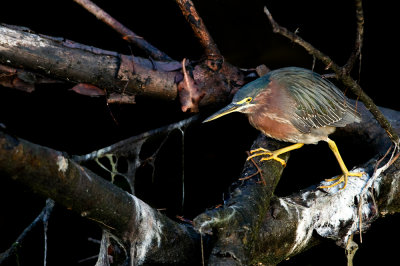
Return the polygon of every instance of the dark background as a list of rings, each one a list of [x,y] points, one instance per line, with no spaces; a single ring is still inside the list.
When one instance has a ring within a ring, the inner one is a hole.
[[[352,1],[295,1],[285,0],[275,1],[201,0],[194,3],[225,59],[236,66],[252,69],[263,63],[272,69],[288,66],[312,68],[313,58],[301,48],[287,39],[273,33],[263,10],[266,4],[277,22],[300,35],[341,65],[346,62],[354,46],[355,30],[355,13]],[[107,107],[103,98],[91,98],[70,92],[71,84],[40,86],[31,94],[0,87],[0,123],[4,124],[9,132],[33,142],[72,154],[84,154],[145,131],[178,121],[190,115],[181,113],[178,102],[167,103],[152,99],[137,99],[137,104],[130,106],[119,105]],[[171,135],[157,158],[155,178],[151,179],[151,168],[145,167],[138,172],[137,196],[157,208],[165,208],[164,212],[172,218],[179,214],[191,219],[206,209],[221,203],[229,192],[229,185],[238,178],[251,143],[258,134],[241,114],[234,114],[208,124],[197,124],[186,130],[184,137],[185,203],[182,207],[182,174],[181,134],[177,131]],[[1,1],[0,22],[28,27],[38,33],[70,39],[84,44],[135,56],[144,56],[142,52],[123,41],[120,36],[72,1]],[[360,76],[356,65],[353,76],[378,105],[398,110],[396,91],[398,53],[397,44],[397,13],[393,6],[381,1],[364,1],[365,19],[365,33]],[[173,0],[130,1],[115,0],[95,2],[122,23],[176,60],[202,58],[203,52]],[[49,221],[48,236],[48,265],[95,265],[95,259],[80,263],[77,262],[98,253],[98,246],[87,238],[101,239],[101,230],[94,224],[57,205]],[[30,190],[8,179],[0,178],[0,253],[8,248],[24,228],[31,223],[43,208],[45,199],[36,196]],[[339,166],[325,143],[309,145],[293,153],[276,192],[281,197],[338,174]],[[354,260],[356,266],[376,263],[389,264],[398,248],[391,240],[399,238],[399,229],[394,225],[400,221],[400,216],[394,215],[376,222],[363,237],[363,242]],[[280,264],[283,265],[346,265],[344,249],[336,247],[332,240]],[[40,225],[28,235],[16,257],[11,258],[5,265],[39,265],[43,263],[43,229]],[[374,154],[361,144],[333,136],[349,168],[362,163]],[[320,63],[316,61],[315,72],[328,73]],[[148,145],[141,154],[148,154],[156,145]],[[205,110],[201,115],[207,116],[211,110]]]

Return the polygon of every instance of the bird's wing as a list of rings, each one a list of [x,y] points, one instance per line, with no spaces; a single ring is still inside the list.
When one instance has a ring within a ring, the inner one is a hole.
[[[337,89],[334,84],[323,78],[319,75],[310,71],[302,74],[301,78],[298,77],[298,73],[291,78],[287,77],[281,80],[285,83],[284,85],[289,91],[296,103],[295,110],[295,115],[291,117],[291,123],[299,130],[304,133],[310,132],[311,128],[317,128],[327,126],[341,127],[353,122],[359,122],[360,120],[359,114],[355,111],[353,106],[349,104],[347,99],[342,92]]]

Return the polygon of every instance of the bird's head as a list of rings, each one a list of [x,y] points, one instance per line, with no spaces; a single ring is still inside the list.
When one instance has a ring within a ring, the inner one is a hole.
[[[259,94],[261,92],[268,87],[270,80],[268,74],[255,80],[247,84],[237,91],[233,98],[232,102],[228,105],[212,115],[203,121],[203,123],[211,121],[233,112],[250,113],[253,106],[257,105],[257,100],[256,98]]]

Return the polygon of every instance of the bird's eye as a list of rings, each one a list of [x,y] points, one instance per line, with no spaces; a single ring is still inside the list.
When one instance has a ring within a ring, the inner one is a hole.
[[[252,97],[249,97],[245,98],[237,102],[235,103],[239,105],[246,103],[250,103],[252,101]]]

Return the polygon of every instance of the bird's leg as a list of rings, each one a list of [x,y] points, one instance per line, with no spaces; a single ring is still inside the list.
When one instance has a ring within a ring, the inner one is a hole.
[[[324,186],[319,186],[319,188],[330,188],[339,185],[340,183],[344,183],[342,188],[340,189],[344,189],[346,187],[348,179],[348,176],[363,177],[361,176],[365,173],[362,172],[354,173],[349,172],[347,168],[344,163],[343,159],[342,159],[337,147],[336,143],[328,138],[327,141],[330,148],[334,154],[338,162],[343,174],[335,178],[329,179],[324,180],[327,182],[337,181],[336,182],[330,185]]]
[[[255,157],[267,155],[267,157],[264,157],[260,159],[260,161],[271,160],[275,160],[279,162],[284,166],[286,165],[286,161],[278,157],[280,155],[289,151],[301,148],[304,144],[302,143],[298,143],[291,145],[274,151],[270,151],[263,148],[260,148],[252,150],[249,152],[253,154],[246,159],[249,160]]]

